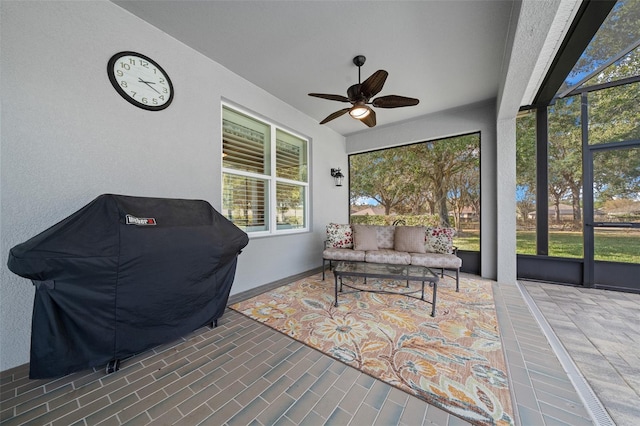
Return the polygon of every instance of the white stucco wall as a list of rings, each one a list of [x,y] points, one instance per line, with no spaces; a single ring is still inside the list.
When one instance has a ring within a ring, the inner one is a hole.
[[[221,202],[221,156],[220,103],[224,98],[311,138],[310,182],[312,186],[312,233],[253,239],[241,254],[232,293],[236,293],[320,266],[325,223],[345,221],[349,218],[346,209],[336,209],[333,202],[341,206],[348,205],[347,187],[336,188],[329,173],[331,167],[346,167],[344,138],[253,85],[110,2],[16,2],[3,0],[0,4],[1,99],[0,272],[0,371],[28,362],[31,314],[34,290],[30,282],[11,273],[6,267],[9,249],[53,225],[104,192],[143,196],[205,199],[219,210]],[[138,51],[154,59],[169,73],[175,87],[175,97],[170,107],[160,112],[145,111],[129,104],[116,93],[107,78],[106,65],[111,55],[124,50]]]
[[[491,100],[486,102],[439,112],[397,125],[380,127],[370,131],[354,134],[347,137],[347,153],[350,154],[418,142],[427,141],[480,131],[481,138],[481,276],[488,278],[495,279],[497,274],[496,230],[497,226],[496,215],[496,122],[495,101]]]

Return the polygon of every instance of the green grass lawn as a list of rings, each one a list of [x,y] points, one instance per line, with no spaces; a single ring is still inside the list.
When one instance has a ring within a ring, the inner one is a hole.
[[[595,246],[596,260],[636,263],[640,263],[640,230],[597,230],[595,237]],[[583,258],[583,238],[581,232],[566,232],[550,232],[549,237],[549,255],[558,257]],[[536,255],[536,233],[532,231],[517,231],[517,254]],[[477,231],[465,231],[463,235],[454,237],[454,244],[461,250],[479,251],[479,235]]]
[[[556,232],[549,234],[549,255],[552,256],[574,258],[583,258],[583,244],[581,232]],[[527,254],[536,255],[536,235],[535,231],[517,231],[517,254]]]
[[[454,238],[454,245],[460,250],[480,251],[480,242],[479,231],[465,231],[463,236],[457,235]]]

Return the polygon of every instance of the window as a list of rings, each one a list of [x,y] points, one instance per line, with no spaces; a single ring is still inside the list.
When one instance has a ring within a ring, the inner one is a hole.
[[[295,135],[265,121],[223,105],[222,130],[223,214],[240,228],[255,235],[308,230],[308,140]]]
[[[621,290],[640,291],[637,278],[640,273],[640,28],[637,23],[640,16],[640,0],[620,0],[613,4],[609,2],[584,2],[560,53],[553,61],[557,65],[546,77],[533,105],[537,109],[520,113],[517,122],[517,176],[518,226],[517,234],[518,278],[558,282]],[[576,61],[577,50],[583,48],[580,58]],[[559,79],[565,79],[560,87]]]
[[[583,248],[582,191],[583,181],[582,160],[581,103],[580,96],[573,96],[567,98],[559,99],[548,110],[548,161],[547,165],[548,187],[548,255],[558,257],[583,258]]]
[[[636,0],[618,0],[607,16],[567,76],[556,94],[556,98],[562,98],[579,88],[596,85],[607,82],[618,82],[623,83],[624,78],[638,76],[638,37],[640,33],[638,22],[640,18],[640,3]],[[581,19],[595,23],[597,18],[584,15]],[[610,7],[603,2],[593,7]],[[567,52],[567,56],[571,56],[571,52]]]
[[[519,113],[516,123],[516,186],[517,250],[517,254],[536,254],[536,199],[537,181],[536,158],[536,110]]]
[[[640,81],[632,84],[618,86],[592,92],[588,94],[588,108],[589,144],[602,144],[612,142],[640,139]],[[635,66],[639,68],[636,72],[640,72],[640,58]]]
[[[351,155],[349,160],[351,223],[362,223],[384,225],[396,224],[455,227],[457,232],[453,243],[461,250],[480,251],[480,133],[460,136]]]

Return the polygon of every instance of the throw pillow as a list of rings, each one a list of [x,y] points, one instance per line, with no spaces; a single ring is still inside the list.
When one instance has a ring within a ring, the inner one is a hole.
[[[341,224],[329,223],[326,228],[326,232],[328,243],[328,247],[335,248],[353,248],[353,233],[352,228],[350,224]]]
[[[394,249],[401,252],[420,253],[425,253],[425,228],[420,226],[399,226],[395,228],[394,245]]]
[[[428,227],[426,233],[425,246],[426,252],[440,253],[449,254],[453,253],[453,238],[455,234],[455,228]]]
[[[377,231],[375,226],[359,225],[352,225],[354,233],[354,249],[357,250],[372,251],[378,250],[377,239]]]
[[[388,225],[390,226],[376,226],[377,230],[377,240],[379,249],[394,249],[394,244],[395,226]]]

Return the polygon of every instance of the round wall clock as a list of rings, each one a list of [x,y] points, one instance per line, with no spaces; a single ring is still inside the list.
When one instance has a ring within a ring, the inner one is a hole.
[[[116,53],[109,61],[107,68],[109,79],[118,93],[131,104],[147,110],[156,111],[167,108],[170,104],[174,95],[172,83],[168,75],[155,61],[144,55],[129,51]]]

